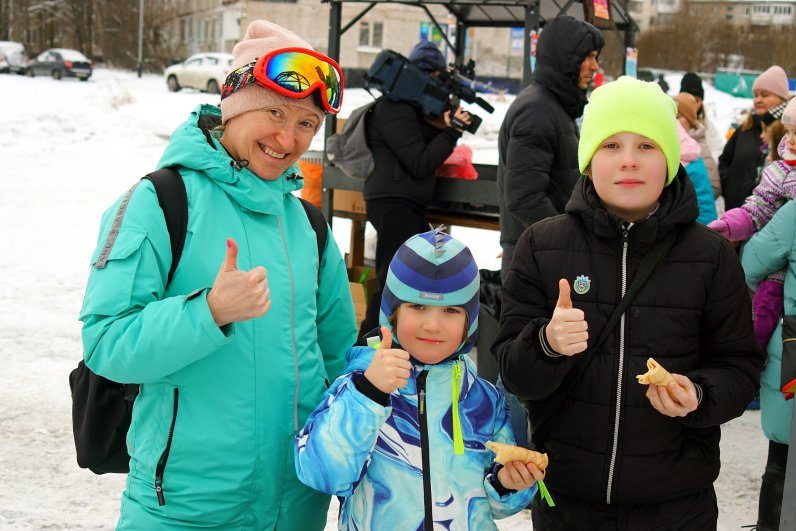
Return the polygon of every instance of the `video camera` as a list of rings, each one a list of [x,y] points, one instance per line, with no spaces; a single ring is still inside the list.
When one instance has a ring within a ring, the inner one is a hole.
[[[491,114],[495,110],[489,103],[477,96],[474,90],[464,84],[463,79],[473,80],[475,75],[475,63],[472,59],[465,65],[452,64],[449,70],[440,72],[438,78],[426,73],[400,54],[391,50],[383,50],[378,55],[366,75],[366,86],[375,88],[392,101],[403,101],[414,104],[420,108],[423,115],[430,119],[441,118],[446,111],[454,111],[460,106],[460,102],[475,103]],[[481,118],[471,113],[470,126],[453,118],[452,125],[474,134],[482,122]]]

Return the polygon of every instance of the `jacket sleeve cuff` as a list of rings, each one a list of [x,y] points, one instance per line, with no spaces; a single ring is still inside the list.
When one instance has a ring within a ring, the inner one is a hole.
[[[697,405],[699,406],[701,403],[703,399],[704,393],[702,387],[698,384],[694,382],[693,385],[694,385],[697,397]]]
[[[389,395],[380,390],[371,383],[363,373],[357,373],[353,378],[353,382],[357,390],[365,396],[382,406],[387,407],[389,404]]]
[[[517,493],[517,491],[512,489],[508,489],[502,485],[498,477],[498,471],[504,467],[498,463],[494,463],[489,471],[487,476],[487,480],[501,498],[509,494]]]
[[[554,358],[559,358],[563,357],[563,355],[554,350],[549,344],[546,338],[545,332],[547,325],[546,324],[539,328],[538,339],[541,350],[547,357]]]

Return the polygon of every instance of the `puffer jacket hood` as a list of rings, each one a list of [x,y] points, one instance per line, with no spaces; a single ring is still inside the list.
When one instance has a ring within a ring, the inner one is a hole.
[[[533,76],[534,82],[544,86],[557,95],[568,114],[574,119],[581,115],[587,102],[586,91],[578,88],[580,67],[584,59],[593,51],[601,51],[605,43],[604,39],[600,31],[592,25],[569,16],[561,16],[547,22],[539,39],[537,50],[537,67]]]
[[[676,226],[693,222],[699,214],[695,190],[684,167],[680,165],[677,175],[670,185],[663,189],[656,212],[647,219],[637,225],[634,230],[636,242],[652,245]],[[576,185],[566,208],[566,212],[579,215],[587,227],[592,227],[596,235],[601,238],[614,239],[619,237],[621,227],[625,221],[610,213],[603,207],[592,182],[588,177],[582,176]]]
[[[793,157],[796,156],[796,152],[792,154],[788,152],[786,145],[787,141],[787,136],[783,136],[779,142],[777,150],[780,157],[785,160],[793,160]]]
[[[267,180],[260,178],[247,168],[237,169],[232,165],[234,161],[211,129],[221,124],[221,110],[216,106],[204,104],[197,106],[186,121],[176,129],[157,167],[176,166],[195,170],[211,178],[230,196],[240,205],[251,211],[265,214],[282,215],[284,211],[284,195],[303,188],[303,181],[297,164],[292,165],[276,180]],[[209,143],[213,150],[205,149]]]

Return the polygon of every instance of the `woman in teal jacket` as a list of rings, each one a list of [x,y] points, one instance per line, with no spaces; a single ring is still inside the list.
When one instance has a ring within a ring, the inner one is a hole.
[[[307,150],[326,113],[338,111],[343,84],[338,66],[291,32],[265,21],[254,21],[234,50],[233,68],[222,93],[221,108],[200,105],[174,133],[158,166],[179,166],[188,197],[188,225],[184,249],[171,281],[166,281],[172,258],[169,237],[153,186],[144,180],[105,214],[81,313],[85,362],[91,370],[114,381],[142,383],[127,438],[131,467],[122,501],[118,529],[323,529],[330,497],[303,486],[294,474],[292,439],[343,367],[345,352],[355,339],[356,331],[345,266],[331,236],[319,257],[316,235],[299,200],[292,193],[302,187],[295,161]],[[309,93],[277,82],[285,72],[317,78]],[[95,265],[108,240],[113,243],[103,268]]]
[[[780,515],[792,419],[794,400],[786,401],[780,389],[780,380],[782,361],[782,326],[781,319],[767,345],[768,359],[761,378],[760,395],[760,404],[763,432],[769,440],[768,459],[762,481],[757,529],[762,531],[779,529]],[[754,289],[770,274],[786,268],[784,284],[784,315],[796,315],[796,203],[792,199],[780,209],[766,226],[746,243],[742,256],[742,263],[749,286]]]

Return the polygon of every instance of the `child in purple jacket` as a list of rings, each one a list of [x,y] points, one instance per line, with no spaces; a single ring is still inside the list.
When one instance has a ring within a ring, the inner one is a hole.
[[[721,234],[730,241],[741,242],[746,240],[764,227],[783,204],[796,196],[796,97],[787,104],[781,118],[786,133],[777,147],[782,160],[774,161],[763,169],[760,182],[742,206],[727,211],[718,219],[707,225]],[[755,333],[758,343],[764,351],[782,313],[783,307],[783,288],[784,276],[783,272],[778,272],[761,281],[753,299]]]

